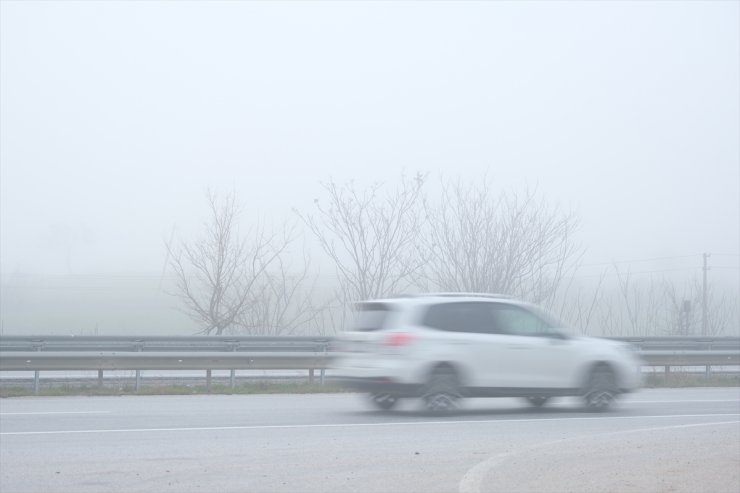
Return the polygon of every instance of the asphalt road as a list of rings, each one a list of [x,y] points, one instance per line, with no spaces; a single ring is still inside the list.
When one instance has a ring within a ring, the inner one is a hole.
[[[31,397],[0,400],[0,492],[352,492],[672,492],[740,493],[740,388],[646,390],[624,398],[614,411],[597,415],[582,412],[576,400],[562,399],[539,411],[515,399],[470,400],[457,416],[437,418],[423,414],[414,402],[405,403],[399,411],[382,413],[370,410],[359,394],[222,396]]]

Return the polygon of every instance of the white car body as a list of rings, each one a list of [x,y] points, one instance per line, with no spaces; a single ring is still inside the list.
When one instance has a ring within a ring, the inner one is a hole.
[[[597,367],[611,374],[614,395],[632,391],[640,387],[640,361],[628,344],[604,339],[566,335],[566,330],[536,306],[496,295],[464,294],[431,294],[410,297],[394,298],[359,303],[359,326],[346,332],[339,340],[334,367],[339,380],[354,388],[368,391],[376,395],[389,395],[395,397],[423,397],[435,369],[446,368],[453,374],[461,397],[513,397],[544,398],[568,395],[585,395],[591,375]],[[376,317],[378,327],[362,327],[364,314],[366,319]],[[467,328],[464,320],[458,324],[455,313],[463,314],[457,318],[471,321]],[[491,314],[490,329],[486,317]]]

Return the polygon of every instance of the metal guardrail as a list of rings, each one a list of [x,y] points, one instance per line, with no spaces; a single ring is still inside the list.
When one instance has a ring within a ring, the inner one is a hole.
[[[740,365],[740,351],[732,350],[703,351],[687,350],[666,351],[652,350],[638,352],[645,363],[644,366],[665,366],[668,373],[670,366],[706,366],[709,373],[711,366],[731,366]]]
[[[131,352],[93,351],[65,351],[33,352],[0,352],[0,371],[40,370],[51,371],[96,370],[217,370],[240,369],[277,370],[323,369],[328,367],[329,354],[301,352],[264,352],[256,353],[230,352]]]
[[[609,339],[627,342],[637,349],[638,353],[645,363],[645,366],[663,366],[667,374],[672,366],[705,366],[707,375],[711,370],[711,366],[733,366],[740,365],[740,337],[704,337],[682,336],[672,336],[668,337],[613,337]]]
[[[0,336],[0,352],[13,351],[82,351],[87,350],[106,351],[235,351],[326,351],[336,338],[325,336],[309,337],[235,336],[45,336]],[[604,337],[629,343],[641,350],[700,350],[713,351],[723,349],[736,350],[740,351],[740,337],[709,337],[687,336],[653,337],[632,337]]]
[[[740,337],[711,337],[689,336],[670,336],[668,337],[607,337],[610,339],[629,343],[639,350],[666,350],[670,351],[681,350],[698,350],[705,351],[728,350],[740,351]]]
[[[0,352],[15,351],[140,351],[148,352],[153,351],[282,351],[286,352],[303,351],[326,351],[333,339],[329,337],[272,337],[250,336],[138,336],[0,336]]]
[[[206,370],[206,386],[210,387],[212,379],[212,370],[230,370],[230,386],[235,386],[236,370],[307,370],[309,382],[313,382],[316,369],[320,371],[320,382],[324,384],[325,370],[329,367],[331,338],[323,337],[192,336],[188,337],[53,336],[1,336],[0,341],[0,371],[34,371],[34,388],[37,393],[39,388],[40,371],[98,370],[98,385],[103,383],[103,372],[113,370],[136,370],[135,389],[140,389],[141,370]]]
[[[98,383],[102,385],[103,371],[120,370],[136,370],[136,390],[140,385],[140,371],[145,370],[206,370],[206,384],[210,387],[212,370],[230,370],[230,385],[235,386],[235,370],[308,370],[309,381],[313,382],[315,370],[320,370],[320,383],[324,383],[325,370],[330,367],[332,337],[295,337],[211,336],[172,337],[70,336],[1,336],[0,341],[0,371],[35,371],[34,386],[38,392],[40,371],[98,370]],[[704,366],[708,375],[712,366],[740,366],[740,337],[621,337],[612,339],[627,342],[634,345],[646,366],[662,366],[668,374],[672,366]]]

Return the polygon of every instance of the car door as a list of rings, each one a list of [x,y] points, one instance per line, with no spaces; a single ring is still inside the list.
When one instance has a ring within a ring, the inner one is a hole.
[[[503,303],[492,303],[492,309],[496,330],[502,334],[501,347],[497,350],[498,360],[495,365],[507,381],[505,386],[519,388],[565,388],[571,376],[579,363],[576,344],[570,339],[557,332],[546,319],[521,306]]]
[[[437,329],[435,349],[435,353],[430,355],[431,361],[450,361],[463,370],[463,384],[467,387],[493,387],[498,385],[498,373],[491,363],[497,359],[496,351],[500,348],[495,331],[489,303],[481,302],[463,301],[459,302],[447,302],[429,306],[423,324],[429,328]]]

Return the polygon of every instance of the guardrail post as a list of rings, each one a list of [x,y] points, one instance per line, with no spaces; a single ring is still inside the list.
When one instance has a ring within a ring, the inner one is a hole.
[[[670,367],[669,365],[665,365],[664,369],[665,371],[665,377],[668,378],[670,374]]]
[[[213,370],[209,369],[207,370],[206,371],[206,388],[209,392],[211,388],[212,378],[212,371]]]
[[[231,368],[230,373],[230,387],[233,389],[235,386],[235,374],[236,370]],[[234,342],[231,345],[231,351],[235,353],[237,346]]]
[[[101,388],[103,387],[103,371],[104,370],[100,369],[98,371],[98,387]]]
[[[711,365],[706,365],[705,370],[705,378],[709,379],[711,376]]]
[[[314,382],[314,370],[315,369],[311,368],[309,370],[309,384],[313,384]]]
[[[34,395],[38,395],[40,386],[40,371],[35,369],[34,374]],[[43,342],[42,344],[35,345],[35,350],[37,351],[41,351]]]
[[[140,387],[140,370],[136,369],[135,387],[135,391],[139,393]],[[141,352],[143,349],[143,342],[139,342],[136,347],[136,352]]]
[[[320,385],[324,386],[325,380],[325,369],[323,366],[320,370]],[[326,361],[327,351],[327,344],[324,344],[323,347],[324,360]]]

